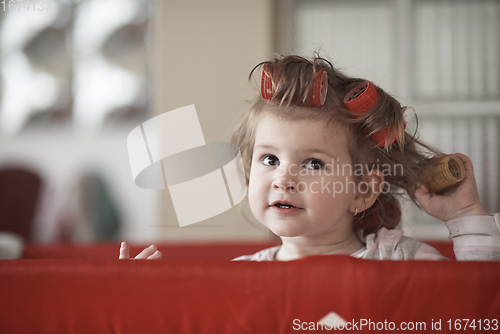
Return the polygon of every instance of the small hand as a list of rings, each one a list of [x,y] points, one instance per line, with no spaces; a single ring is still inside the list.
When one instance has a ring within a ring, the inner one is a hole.
[[[473,168],[471,160],[465,154],[454,153],[463,162],[465,169],[465,177],[457,187],[441,195],[435,194],[431,194],[426,186],[422,184],[416,190],[415,195],[419,203],[426,213],[445,222],[456,218],[468,216],[481,215],[488,215],[480,203],[477,187],[473,172]]]
[[[161,251],[157,250],[157,246],[153,244],[153,245],[150,246],[146,248],[134,258],[132,259],[151,259],[153,260],[162,258],[162,254]],[[120,251],[119,259],[130,259],[129,250],[129,246],[126,242],[122,242],[121,246]]]

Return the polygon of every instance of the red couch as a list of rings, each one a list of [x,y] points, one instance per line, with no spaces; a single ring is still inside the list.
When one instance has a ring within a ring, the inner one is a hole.
[[[291,333],[308,328],[331,328],[316,322],[333,311],[351,326],[364,332],[387,331],[393,327],[418,328],[431,332],[438,322],[442,332],[457,331],[459,325],[463,332],[483,332],[488,321],[488,328],[500,327],[500,263],[485,262],[379,261],[355,259],[347,256],[317,256],[295,261],[274,263],[230,262],[229,258],[261,249],[263,245],[213,245],[159,246],[165,256],[162,261],[118,261],[118,244],[80,247],[64,246],[49,247],[31,246],[26,247],[26,260],[0,260],[0,333]],[[474,319],[475,330],[464,328],[466,322],[469,327]],[[132,253],[139,251],[142,247],[132,248]],[[482,331],[478,328],[481,320]]]

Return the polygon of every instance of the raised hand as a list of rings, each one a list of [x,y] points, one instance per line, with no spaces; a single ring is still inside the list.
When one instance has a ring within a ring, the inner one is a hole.
[[[425,212],[434,217],[446,222],[453,219],[467,216],[482,215],[488,215],[480,203],[476,181],[473,172],[473,168],[471,160],[465,154],[455,153],[463,163],[465,168],[465,177],[457,187],[452,189],[441,195],[430,193],[427,187],[422,184],[416,190],[415,195],[419,203]]]
[[[153,244],[153,245],[150,246],[146,248],[134,258],[132,259],[145,259],[152,260],[161,259],[162,255],[161,251],[157,250],[157,246]],[[119,259],[130,259],[129,251],[130,247],[129,246],[126,242],[122,242],[121,245]]]

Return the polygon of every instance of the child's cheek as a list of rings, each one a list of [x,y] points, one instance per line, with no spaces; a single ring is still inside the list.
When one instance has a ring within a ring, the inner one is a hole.
[[[264,180],[260,177],[258,172],[254,172],[250,174],[248,189],[248,198],[251,209],[255,216],[256,212],[255,211],[263,200],[267,198],[267,196],[265,196],[262,181]]]
[[[250,210],[255,218],[262,224],[266,227],[265,211],[266,213],[268,194],[265,194],[262,188],[262,185],[254,180],[250,179],[248,190],[248,196],[249,206]]]
[[[332,197],[341,196],[353,192],[354,186],[353,179],[347,176],[339,176],[331,177],[322,176],[317,178],[311,179],[306,182],[301,182],[299,189],[303,194],[307,183],[307,191],[311,196],[320,198],[325,196]]]

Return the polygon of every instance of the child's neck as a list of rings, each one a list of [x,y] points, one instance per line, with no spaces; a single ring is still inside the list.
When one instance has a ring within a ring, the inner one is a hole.
[[[313,242],[304,237],[288,238],[282,238],[283,243],[276,255],[274,260],[281,261],[287,261],[294,260],[314,255],[341,254],[351,255],[365,246],[356,236],[354,232],[343,239],[328,243],[321,243]]]

